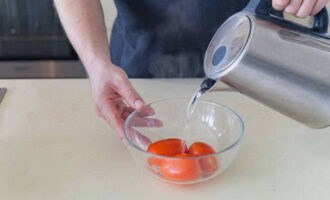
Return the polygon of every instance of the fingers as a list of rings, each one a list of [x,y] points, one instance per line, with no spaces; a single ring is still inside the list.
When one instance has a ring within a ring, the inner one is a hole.
[[[118,92],[127,103],[127,104],[135,109],[139,110],[143,108],[145,105],[144,101],[142,99],[140,96],[132,86],[127,76],[124,72],[119,69],[117,69],[118,71],[113,81],[113,83],[117,92]]]
[[[123,100],[122,99],[118,99],[113,101],[116,106],[116,108],[117,112],[122,114],[126,110],[127,106]]]
[[[126,120],[126,119],[131,113],[135,111],[132,107],[127,107],[122,111],[121,115],[122,119]]]
[[[313,15],[315,15],[321,11],[326,5],[329,1],[330,0],[318,0],[314,6],[314,7],[311,12],[310,14]]]
[[[127,105],[120,99],[116,99],[118,100],[102,100],[98,110],[98,114],[104,119],[105,119],[110,126],[117,132],[121,139],[123,138],[123,128],[124,120],[135,110],[131,107],[127,107]],[[136,127],[162,127],[163,125],[162,121],[158,120],[159,119],[147,118],[143,116],[150,116],[150,113],[154,113],[154,111],[150,106],[146,106],[144,110],[140,116],[139,112],[132,120],[131,126]]]
[[[155,110],[149,105],[146,106],[142,108],[144,109],[140,110],[139,109],[138,115],[142,117],[146,117],[151,116],[155,114]]]
[[[290,0],[277,0],[273,0],[272,3],[273,8],[280,11],[287,7],[289,5],[290,1]],[[291,0],[291,1],[295,1],[293,0]]]
[[[162,127],[163,125],[162,121],[157,119],[151,118],[147,118],[147,117],[152,115],[156,113],[155,112],[150,106],[147,106],[142,109],[142,110],[137,112],[133,117],[131,120],[131,126],[136,127]],[[127,120],[126,119],[134,110],[134,109],[130,107],[126,107],[122,112],[121,116],[123,120]]]
[[[145,150],[148,148],[148,147],[152,142],[149,138],[143,135],[134,129],[133,128],[129,128],[127,131],[128,136],[130,139],[131,140],[141,148]]]
[[[117,132],[121,140],[122,138],[123,140],[123,120],[120,115],[120,113],[117,108],[121,109],[120,107],[123,105],[119,105],[115,104],[112,100],[102,100],[101,99],[100,104],[97,109],[100,116]]]
[[[151,106],[147,105],[146,106],[142,108],[142,109],[138,111],[137,115],[140,117],[148,117],[154,115],[155,113],[154,109]],[[135,112],[135,109],[131,107],[127,107],[122,111],[122,115],[121,115],[123,119],[126,119],[134,110]]]
[[[284,11],[290,14],[296,14],[298,11],[303,1],[304,0],[292,0],[292,2],[291,0],[289,4],[284,10]]]
[[[297,13],[296,14],[297,17],[301,18],[305,18],[310,15],[313,8],[316,2],[316,0],[304,0],[299,9]]]
[[[121,139],[123,138],[123,125],[124,121],[130,113],[131,114],[134,110],[141,110],[145,105],[143,100],[132,86],[126,74],[123,70],[118,67],[114,66],[110,66],[105,70],[99,71],[90,78],[91,82],[93,98],[96,106],[98,115],[105,119],[110,126],[118,133]],[[159,122],[152,120],[151,124],[159,125]],[[148,123],[142,120],[140,124],[145,125]],[[130,106],[128,108],[127,104]]]
[[[329,0],[273,0],[272,3],[273,8],[280,11],[284,10],[287,13],[294,15],[299,18],[305,18],[308,16],[317,14],[321,9],[323,9]]]
[[[158,119],[150,118],[145,118],[137,116],[132,120],[131,126],[136,127],[162,127],[163,125],[162,121]]]

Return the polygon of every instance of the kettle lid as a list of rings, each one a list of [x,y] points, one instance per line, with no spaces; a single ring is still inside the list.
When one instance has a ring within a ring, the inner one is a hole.
[[[216,79],[220,78],[224,71],[230,67],[239,57],[243,52],[246,47],[250,37],[252,28],[252,22],[250,13],[246,12],[239,12],[231,17],[217,30],[210,43],[207,49],[204,59],[204,71],[207,77],[212,79]]]

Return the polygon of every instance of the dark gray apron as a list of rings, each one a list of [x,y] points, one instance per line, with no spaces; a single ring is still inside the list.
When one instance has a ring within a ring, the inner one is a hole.
[[[208,44],[215,32],[226,19],[246,6],[249,0],[115,0],[118,14],[113,26],[110,44],[111,58],[113,63],[124,69],[130,78],[167,78],[190,77],[200,77],[204,76],[203,67],[203,56]]]

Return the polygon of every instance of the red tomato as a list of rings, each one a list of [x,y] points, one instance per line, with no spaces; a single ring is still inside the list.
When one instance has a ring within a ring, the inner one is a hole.
[[[214,149],[209,145],[205,143],[201,142],[196,142],[192,144],[191,144],[189,148],[189,153],[196,156],[200,156],[207,155],[215,153]]]
[[[169,156],[174,156],[174,155],[183,153],[187,152],[187,147],[184,141],[180,139],[172,138],[173,139],[168,139],[160,140],[149,145],[147,152],[153,153],[158,155]],[[148,159],[149,164],[159,166],[161,161],[161,159],[154,157],[152,157]]]
[[[204,176],[208,176],[212,174],[218,169],[218,165],[216,157],[212,156],[208,156],[210,157],[207,157],[199,159],[199,164],[201,169]],[[211,154],[215,153],[214,149],[212,147],[205,143],[201,142],[196,142],[192,144],[189,149],[189,154],[191,154],[195,156],[202,156]]]
[[[174,156],[174,158],[166,158],[162,160],[160,170],[160,174],[164,177],[171,180],[180,181],[189,181],[197,179],[200,177],[200,171],[199,167],[198,160],[194,159],[185,159],[188,157],[193,157],[193,155],[185,154],[179,154]],[[184,159],[177,159],[175,158],[180,158],[181,157]]]
[[[168,156],[172,156],[174,155],[183,153],[187,151],[187,147],[184,141],[180,139],[172,138],[174,139],[168,139],[160,140],[149,145],[149,146],[147,150],[148,152],[153,153],[159,155]]]

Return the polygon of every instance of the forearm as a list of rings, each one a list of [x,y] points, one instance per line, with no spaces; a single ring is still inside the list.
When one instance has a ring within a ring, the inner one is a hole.
[[[101,5],[99,0],[54,0],[55,4],[61,20],[63,26],[70,41],[77,52],[87,71],[90,75],[97,67],[107,66],[106,65],[97,63],[110,63],[110,58],[108,46],[108,40],[105,26],[103,13]]]

